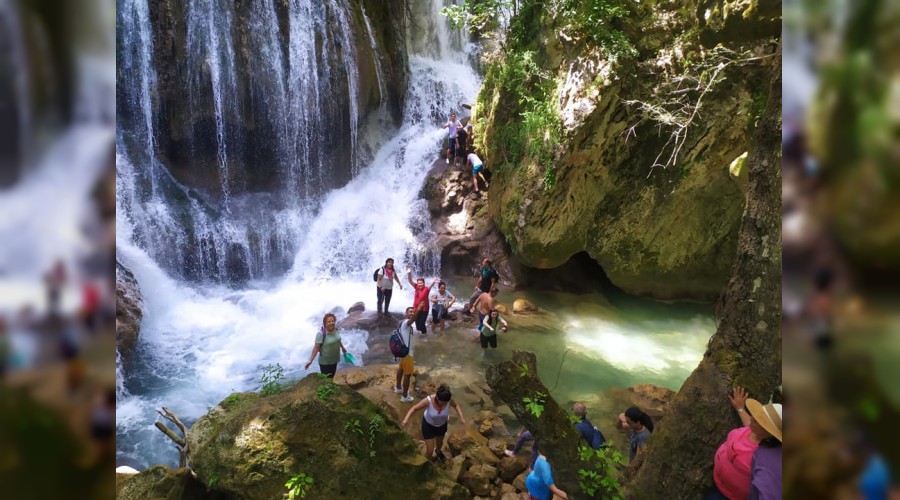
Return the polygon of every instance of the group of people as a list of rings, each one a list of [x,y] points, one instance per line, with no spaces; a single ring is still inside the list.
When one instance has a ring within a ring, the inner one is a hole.
[[[476,193],[480,191],[478,182],[479,177],[487,189],[490,180],[485,177],[485,170],[483,162],[478,155],[474,147],[474,132],[471,124],[464,126],[455,113],[451,111],[448,122],[441,127],[448,129],[448,144],[445,161],[448,165],[452,162],[455,167],[459,167],[461,159],[465,159],[465,166],[472,169],[473,188]]]

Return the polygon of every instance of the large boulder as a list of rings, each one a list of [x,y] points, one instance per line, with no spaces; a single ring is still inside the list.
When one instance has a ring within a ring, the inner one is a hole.
[[[126,267],[116,260],[116,343],[117,349],[122,359],[123,364],[127,363],[138,340],[142,318],[142,297],[139,285],[133,273]]]
[[[197,474],[214,492],[235,499],[280,498],[285,492],[284,484],[293,476],[303,473],[313,477],[315,481],[306,498],[344,498],[362,495],[369,498],[389,498],[401,491],[429,498],[468,498],[466,490],[443,474],[421,455],[419,446],[401,430],[390,414],[352,389],[310,375],[286,392],[264,398],[256,394],[238,394],[230,396],[197,421],[187,433],[192,452],[192,465]]]
[[[469,468],[469,470],[463,473],[460,482],[470,490],[473,495],[483,496],[487,496],[491,494],[493,481],[497,478],[497,469],[491,465],[483,464],[478,464]]]
[[[771,37],[778,35],[777,23],[767,22],[762,32],[747,29],[760,25],[755,8],[729,18],[728,34],[744,34],[742,40],[728,39],[730,49],[768,56],[756,62],[730,65],[722,72],[726,79],[703,97],[702,107],[676,141],[683,146],[673,155],[671,112],[655,121],[651,112],[671,99],[656,92],[683,72],[694,77],[706,72],[696,66],[699,58],[709,54],[718,41],[702,42],[703,8],[695,16],[684,10],[683,2],[633,2],[620,27],[635,48],[634,54],[613,58],[583,36],[573,36],[565,12],[538,15],[523,11],[525,30],[535,35],[522,45],[508,44],[505,55],[487,69],[474,114],[486,165],[507,163],[495,171],[489,193],[489,212],[519,263],[530,268],[554,269],[583,251],[600,265],[611,282],[628,293],[670,298],[715,299],[728,281],[745,197],[739,185],[730,178],[728,166],[747,149],[754,123],[752,103],[765,102],[767,66],[773,63]],[[523,124],[522,115],[541,116],[549,108],[548,126],[529,131]],[[530,79],[513,66],[525,56],[537,68]],[[542,96],[534,80],[563,82]],[[532,144],[560,144],[535,154]],[[688,117],[676,119],[683,126]]]
[[[157,465],[123,480],[117,490],[116,498],[122,500],[199,500],[207,498],[206,488],[201,482],[194,478],[189,470],[185,468],[174,470],[161,465]]]

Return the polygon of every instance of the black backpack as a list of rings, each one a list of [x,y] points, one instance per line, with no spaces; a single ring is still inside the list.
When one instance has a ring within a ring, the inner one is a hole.
[[[409,353],[409,346],[405,344],[399,330],[403,322],[401,322],[389,338],[389,345],[392,355],[397,358],[405,358]],[[412,341],[412,336],[410,336],[410,341]]]
[[[375,270],[373,274],[373,281],[378,282],[378,275],[380,274],[384,275],[384,267],[383,267]]]

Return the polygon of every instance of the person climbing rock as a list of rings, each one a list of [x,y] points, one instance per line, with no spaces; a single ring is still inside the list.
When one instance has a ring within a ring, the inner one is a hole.
[[[526,479],[526,487],[531,498],[539,500],[550,500],[555,496],[564,499],[568,498],[567,494],[556,486],[553,479],[551,467],[544,454],[539,454],[532,471],[528,475]]]
[[[631,430],[631,436],[629,454],[629,461],[634,461],[638,453],[642,448],[654,429],[654,424],[650,416],[645,413],[637,407],[630,407],[624,413],[620,414],[616,422],[617,428]]]
[[[476,275],[476,282],[473,289],[474,293],[471,295],[466,307],[467,314],[478,298],[484,293],[490,292],[496,285],[499,280],[499,275],[494,268],[490,259],[485,258],[482,262],[482,267]]]
[[[407,355],[399,360],[399,364],[396,374],[396,382],[393,388],[394,392],[402,395],[400,401],[404,403],[412,402],[414,399],[409,393],[411,376],[414,372],[414,348],[412,330],[412,325],[415,320],[415,311],[413,307],[408,307],[405,312],[405,319],[398,325],[398,330],[403,341],[409,350]]]
[[[424,456],[429,459],[436,458],[442,465],[446,459],[442,451],[443,441],[448,428],[449,414],[449,409],[452,405],[459,418],[460,422],[463,426],[467,425],[462,409],[452,397],[452,392],[442,383],[434,394],[428,396],[409,409],[400,424],[401,429],[406,426],[410,418],[416,411],[424,409],[421,430],[425,443]]]
[[[385,265],[381,268],[376,276],[377,292],[377,306],[378,316],[389,315],[389,307],[392,295],[393,282],[396,281],[401,290],[403,289],[402,284],[395,270],[393,257],[385,260]]]
[[[448,311],[452,305],[456,301],[456,297],[451,293],[447,291],[445,282],[439,281],[437,291],[431,294],[432,312],[432,327],[436,328],[440,326],[441,330],[445,329],[445,319],[449,319]]]
[[[437,277],[430,285],[426,287],[424,278],[419,278],[414,282],[412,278],[412,272],[411,268],[407,268],[407,276],[409,284],[413,287],[414,293],[414,302],[412,306],[416,313],[416,326],[418,331],[423,335],[427,333],[427,329],[426,325],[428,312],[428,299],[430,291],[438,281]]]
[[[458,120],[455,112],[451,112],[449,116],[449,121],[442,126],[442,128],[448,128],[448,147],[446,157],[446,164],[450,164],[450,159],[453,159],[455,163],[458,132],[462,127],[462,123]]]
[[[336,320],[336,315],[329,313],[323,317],[323,326],[317,334],[311,356],[304,368],[308,369],[317,355],[319,355],[319,360],[320,372],[330,378],[334,377],[340,357],[340,352],[348,353],[346,349],[343,345],[339,331],[335,328]]]
[[[471,165],[472,171],[473,188],[475,193],[479,193],[478,181],[479,177],[485,184],[485,189],[489,188],[488,182],[482,173],[483,166],[483,162],[476,153],[474,149],[467,157],[467,165]]]
[[[577,402],[573,404],[572,410],[578,421],[575,426],[583,440],[593,449],[598,449],[603,446],[606,440],[602,433],[586,417],[587,408],[582,402]]]

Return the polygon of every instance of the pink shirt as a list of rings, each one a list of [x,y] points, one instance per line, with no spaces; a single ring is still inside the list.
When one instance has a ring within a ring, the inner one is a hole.
[[[751,431],[749,427],[741,427],[730,432],[726,440],[718,449],[715,456],[714,475],[714,480],[718,490],[731,500],[745,499],[749,496],[752,457],[759,444],[750,440]]]

